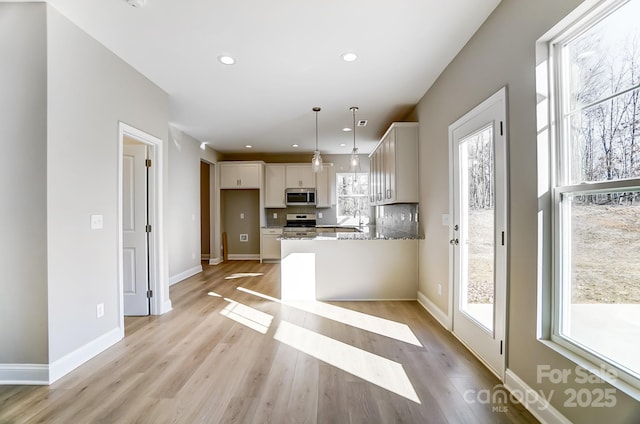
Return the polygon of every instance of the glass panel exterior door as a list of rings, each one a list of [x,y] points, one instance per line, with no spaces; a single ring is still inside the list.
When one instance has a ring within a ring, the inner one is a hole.
[[[460,211],[460,256],[461,264],[460,287],[460,307],[467,315],[489,331],[493,331],[494,324],[495,262],[495,187],[493,126],[490,125],[465,138],[459,144],[461,194]]]

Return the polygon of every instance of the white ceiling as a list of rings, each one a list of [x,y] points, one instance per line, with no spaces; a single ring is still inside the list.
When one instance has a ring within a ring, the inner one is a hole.
[[[369,153],[390,123],[403,118],[417,103],[443,70],[497,5],[500,0],[267,0],[146,0],[145,7],[133,8],[123,0],[47,0],[50,4],[168,93],[170,97],[170,124],[221,152],[246,152],[245,144],[252,144],[254,152],[312,152],[315,142],[315,117],[311,107],[319,106],[319,142],[322,153],[350,153],[354,136],[341,128],[353,126],[350,106],[359,106],[358,119],[368,119],[368,126],[356,130],[356,142],[361,153]],[[216,58],[226,53],[237,59],[235,66],[222,65]],[[357,52],[358,60],[349,64],[340,59],[344,52]]]

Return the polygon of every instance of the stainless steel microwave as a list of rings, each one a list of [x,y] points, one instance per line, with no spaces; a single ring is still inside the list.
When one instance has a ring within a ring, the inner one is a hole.
[[[290,206],[303,205],[316,205],[315,188],[292,188],[290,189],[286,189],[285,193],[286,205]]]

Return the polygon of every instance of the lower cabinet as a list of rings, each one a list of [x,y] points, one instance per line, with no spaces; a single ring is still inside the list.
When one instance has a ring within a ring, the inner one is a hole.
[[[279,239],[283,233],[283,228],[262,228],[261,235],[261,240],[260,259],[262,263],[265,260],[280,260],[281,256],[281,243]]]

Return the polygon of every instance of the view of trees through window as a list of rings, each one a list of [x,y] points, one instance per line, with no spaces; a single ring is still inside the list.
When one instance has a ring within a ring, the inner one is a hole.
[[[569,170],[567,183],[576,184],[620,180],[640,177],[640,27],[632,16],[640,16],[640,0],[628,3],[565,45],[563,49],[566,101],[565,117],[571,143],[569,157],[565,164]],[[620,245],[612,242],[627,239],[628,233],[636,236],[625,244],[624,250],[640,249],[640,191],[630,190],[588,192],[571,196],[573,245],[572,275],[573,285],[572,296],[574,302],[614,302],[622,299],[640,304],[640,274],[627,274],[626,284],[605,288],[615,278],[604,275],[614,269],[638,268],[627,261],[627,254],[622,254]],[[602,265],[600,274],[589,271],[604,258],[610,258]],[[587,242],[590,249],[578,248],[581,241]],[[608,254],[595,253],[603,246]],[[637,288],[628,292],[629,284]],[[614,295],[614,291],[621,291],[621,295]],[[623,213],[616,208],[626,208]],[[621,229],[625,234],[619,236]]]
[[[640,15],[640,0],[630,0],[585,31],[575,29],[576,36],[557,46],[556,54],[559,78],[560,116],[558,190],[560,194],[558,203],[560,243],[556,259],[559,265],[558,298],[558,332],[569,340],[620,366],[637,379],[640,375],[640,344],[626,342],[640,331],[640,153],[640,27],[636,18]]]
[[[369,199],[369,178],[368,173],[336,173],[336,180],[337,208],[337,222],[341,225],[354,225],[367,224],[369,221],[370,206]]]
[[[493,304],[494,300],[494,208],[495,200],[493,127],[489,126],[466,138],[461,145],[461,154],[466,158],[467,168],[466,176],[467,196],[467,202],[466,244],[468,249],[469,261],[467,269],[467,302],[473,304]]]

